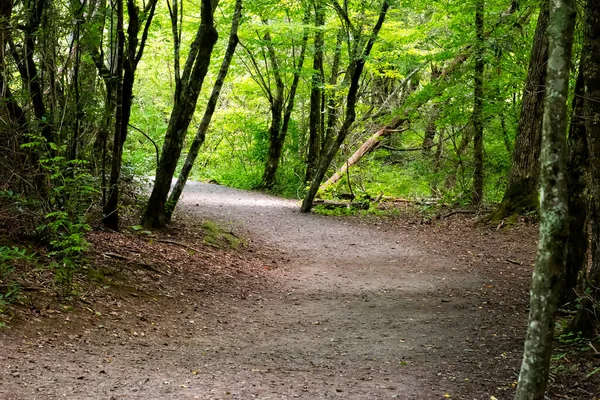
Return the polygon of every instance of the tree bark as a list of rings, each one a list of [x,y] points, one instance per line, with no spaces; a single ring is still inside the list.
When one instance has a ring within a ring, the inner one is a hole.
[[[537,209],[539,205],[538,194],[540,167],[540,156],[542,116],[544,112],[544,102],[547,60],[548,60],[548,38],[546,34],[549,15],[549,5],[548,0],[542,0],[530,58],[528,73],[523,96],[517,134],[514,146],[511,170],[508,185],[499,208],[492,216],[491,220],[499,220],[516,213],[521,213]]]
[[[116,70],[118,75],[116,95],[116,104],[115,127],[111,164],[110,187],[107,200],[103,208],[103,223],[107,228],[117,231],[119,230],[119,214],[118,210],[119,196],[119,182],[122,163],[123,148],[127,136],[133,98],[133,88],[135,81],[135,71],[143,53],[150,25],[154,15],[157,0],[152,0],[146,4],[146,19],[141,41],[138,37],[140,26],[139,10],[134,0],[127,0],[127,13],[129,17],[127,32],[127,49],[125,49],[124,17],[123,0],[118,0],[117,5],[117,57]]]
[[[575,90],[572,108],[572,114],[568,139],[567,182],[568,191],[569,225],[569,235],[567,243],[566,267],[564,283],[559,305],[573,302],[576,298],[576,290],[579,274],[587,269],[588,235],[588,216],[589,202],[588,179],[589,175],[588,168],[589,161],[584,112],[584,91],[583,60],[581,60]]]
[[[590,338],[595,337],[594,330],[594,325],[597,321],[600,302],[600,3],[596,0],[587,0],[585,11],[586,18],[584,46],[582,51],[583,71],[585,92],[584,96],[585,100],[584,111],[589,153],[592,232],[591,242],[592,264],[586,282],[580,309],[571,324],[570,329],[575,332],[581,332],[582,336]]]
[[[271,40],[270,36],[265,35],[277,87],[276,96],[271,105],[272,120],[269,132],[270,143],[268,157],[263,175],[261,187],[271,189],[275,183],[276,177],[280,162],[283,148],[294,106],[295,98],[304,61],[306,47],[308,40],[308,30],[305,28],[301,44],[300,52],[297,65],[293,75],[293,79],[284,113],[284,84],[279,70],[278,61]],[[303,22],[307,23],[310,12],[308,8]]]
[[[142,225],[147,227],[158,228],[164,227],[166,223],[165,206],[171,183],[183,146],[184,139],[195,110],[199,94],[210,63],[213,48],[218,38],[213,19],[214,9],[211,0],[202,0],[201,9],[201,22],[192,45],[182,74],[181,81],[178,85],[180,89],[175,95],[174,106],[170,118],[152,191],[142,219]]]
[[[568,221],[565,147],[569,77],[576,11],[574,0],[554,0],[551,7],[548,26],[549,46],[546,92],[542,130],[541,175],[541,212],[540,235],[535,266],[532,279],[529,321],[522,363],[515,400],[543,400],[547,383],[555,324],[555,316],[565,265],[565,246],[568,234]]]
[[[322,123],[323,118],[322,109],[323,85],[324,81],[323,72],[323,54],[324,40],[322,28],[324,27],[325,14],[322,0],[314,0],[315,16],[315,28],[313,66],[313,73],[311,81],[310,104],[308,149],[306,161],[306,166],[305,183],[311,180],[318,165],[319,155],[323,138]]]
[[[328,100],[322,99],[323,106],[326,106],[327,121],[324,127],[324,136],[321,142],[320,157],[325,152],[326,144],[330,142],[334,135],[340,107],[339,103],[340,97],[335,89],[334,89],[326,96]],[[339,29],[336,39],[336,45],[333,58],[330,77],[328,83],[331,88],[335,88],[338,83],[338,77],[340,73],[341,54],[343,39],[343,29]],[[317,167],[320,163],[320,159]]]
[[[425,128],[424,138],[422,144],[422,152],[423,156],[427,156],[430,154],[435,138],[437,128],[436,123],[439,113],[439,107],[437,103],[433,103],[430,110],[427,124]],[[442,71],[438,66],[432,63],[431,66],[431,77],[430,81],[432,82],[438,79]]]
[[[9,86],[9,81],[10,73],[7,68],[6,61],[6,53],[10,37],[10,22],[13,6],[12,0],[0,3],[0,87],[0,97],[2,100],[0,104],[6,111],[6,115],[8,116],[11,123],[15,123],[19,128],[26,128],[27,122],[24,111],[13,96]]]
[[[120,175],[122,151],[121,142],[121,137],[123,117],[123,99],[124,85],[122,81],[124,80],[124,46],[125,48],[124,21],[123,15],[124,13],[123,0],[117,0],[117,25],[116,29],[117,43],[115,64],[116,78],[117,79],[115,112],[115,124],[113,146],[113,159],[111,165],[110,185],[109,187],[108,196],[103,208],[103,222],[104,226],[115,231],[119,230],[118,202],[119,200],[119,190],[118,179]]]
[[[483,98],[484,94],[483,83],[485,65],[484,58],[485,47],[484,38],[484,22],[485,0],[479,0],[476,2],[475,23],[477,40],[475,56],[474,87],[474,102],[472,118],[474,130],[474,164],[473,183],[472,204],[476,207],[480,207],[483,201],[484,180],[483,159]]]
[[[350,84],[347,96],[345,120],[338,132],[336,138],[328,143],[317,170],[301,206],[301,212],[309,212],[312,207],[314,199],[319,189],[321,183],[329,166],[335,155],[344,141],[356,117],[355,109],[360,77],[362,74],[366,60],[369,55],[386,16],[389,6],[388,0],[384,0],[378,19],[365,47],[360,53],[354,53],[357,57],[352,60],[347,72],[350,80]]]
[[[166,223],[170,222],[173,212],[182,193],[199,151],[200,147],[203,143],[220,95],[221,90],[225,80],[239,40],[237,33],[241,16],[242,4],[242,0],[236,0],[228,44],[218,75],[215,81],[211,95],[208,101],[207,106],[195,137],[191,145],[177,181],[173,189],[165,206],[165,217]]]
[[[261,187],[269,189],[274,185],[276,172],[278,168],[279,162],[284,141],[282,137],[282,127],[284,103],[284,91],[285,87],[281,74],[278,61],[272,43],[270,34],[268,30],[264,37],[268,50],[269,58],[275,81],[276,90],[274,96],[270,94],[270,101],[271,121],[269,129],[269,147],[267,159],[262,179]]]

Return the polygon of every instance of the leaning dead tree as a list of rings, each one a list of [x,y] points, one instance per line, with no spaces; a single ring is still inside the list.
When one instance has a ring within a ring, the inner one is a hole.
[[[402,132],[406,129],[397,129],[410,121],[409,116],[426,104],[433,98],[440,95],[446,87],[444,84],[450,76],[458,70],[468,59],[474,55],[476,51],[476,47],[469,45],[464,48],[455,58],[451,60],[443,70],[436,73],[428,86],[429,92],[429,96],[423,96],[414,102],[405,101],[403,105],[401,115],[395,118],[390,123],[367,139],[355,153],[343,164],[341,168],[324,183],[320,186],[319,190],[323,190],[339,181],[346,172],[348,167],[356,164],[360,159],[374,150],[381,144],[381,140],[395,132]],[[501,16],[491,29],[483,33],[482,40],[488,38],[493,32],[497,28],[507,22],[507,18],[513,15],[518,9],[518,5],[514,2]],[[514,26],[522,26],[529,18],[534,8],[529,8],[518,19]],[[401,89],[412,78],[413,74],[419,71],[422,67],[419,67],[403,80],[399,86]]]
[[[390,5],[388,1],[384,0],[378,19],[366,43],[360,40],[360,30],[355,29],[344,10],[335,2],[336,9],[347,26],[348,30],[348,38],[354,37],[355,41],[351,50],[352,60],[348,67],[346,76],[349,81],[349,86],[348,93],[346,97],[346,112],[343,124],[338,131],[336,137],[328,138],[326,145],[317,170],[302,204],[301,209],[302,212],[309,212],[312,208],[314,199],[319,189],[321,183],[332,161],[346,137],[356,118],[356,114],[355,107],[357,102],[357,98],[360,80],[366,61],[374,45],[376,39],[385,19]],[[358,46],[364,46],[362,49]]]
[[[341,168],[324,183],[320,186],[319,190],[323,190],[339,181],[344,175],[349,168],[359,162],[361,158],[378,148],[381,144],[383,139],[390,136],[393,133],[406,131],[407,128],[400,129],[394,128],[395,125],[400,123],[400,121],[397,123],[391,124],[382,129],[381,129],[374,134],[366,141],[361,146],[344,164]]]

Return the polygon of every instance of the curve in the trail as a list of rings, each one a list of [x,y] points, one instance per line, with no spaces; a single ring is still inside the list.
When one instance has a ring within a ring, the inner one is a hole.
[[[290,275],[302,275],[309,285],[332,284],[361,289],[390,288],[406,290],[427,288],[433,290],[446,286],[447,274],[453,270],[454,265],[447,260],[426,251],[410,233],[388,230],[385,225],[360,223],[342,218],[335,218],[299,212],[299,201],[279,198],[267,194],[240,190],[209,184],[190,182],[180,204],[189,214],[220,221],[244,232],[250,237],[257,238],[264,244],[282,253],[283,266]],[[458,280],[454,280],[453,284],[473,284],[473,276],[465,276]],[[315,281],[308,278],[311,272],[321,277]]]
[[[464,269],[439,256],[435,256],[409,232],[374,224],[300,213],[298,202],[219,186],[189,182],[180,203],[180,217],[216,220],[229,225],[248,240],[253,240],[252,249],[280,261],[262,291],[241,297],[225,293],[207,304],[201,291],[171,299],[178,312],[165,317],[171,320],[161,328],[161,321],[143,322],[139,329],[147,329],[147,337],[135,336],[115,322],[108,328],[87,329],[75,345],[67,341],[64,345],[45,344],[40,347],[28,347],[30,339],[0,351],[4,364],[0,378],[0,399],[238,399],[346,399],[350,400],[397,399],[421,400],[440,399],[447,393],[456,393],[461,386],[460,363],[476,363],[469,337],[479,323],[471,299],[460,294],[462,289],[478,287],[481,283]],[[7,358],[15,351],[22,351],[20,358]]]
[[[180,205],[190,214],[221,221],[259,240],[258,246],[267,246],[282,254],[279,292],[266,293],[259,303],[236,312],[241,320],[247,316],[254,322],[254,336],[229,334],[223,338],[223,347],[230,348],[232,340],[254,349],[249,360],[238,359],[242,364],[260,360],[260,368],[270,371],[270,382],[263,376],[254,382],[266,398],[421,399],[441,398],[450,388],[436,378],[440,368],[435,350],[447,346],[457,348],[457,357],[461,357],[460,344],[470,333],[470,326],[464,322],[472,320],[465,302],[455,291],[482,284],[474,275],[459,272],[453,263],[431,253],[409,233],[390,229],[384,224],[368,224],[346,219],[299,213],[298,201],[281,199],[265,194],[191,182]],[[278,385],[290,385],[287,391],[279,391]]]

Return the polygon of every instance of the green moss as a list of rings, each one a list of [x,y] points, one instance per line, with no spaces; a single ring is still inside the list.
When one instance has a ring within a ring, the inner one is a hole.
[[[507,190],[500,206],[490,217],[489,222],[494,223],[503,220],[514,223],[519,215],[523,215],[528,213],[535,212],[539,209],[539,196],[536,184],[530,181],[522,181],[524,182],[510,186]]]
[[[209,245],[220,248],[227,247],[235,249],[244,244],[242,240],[231,231],[225,229],[221,227],[213,221],[207,221],[202,224],[205,233],[204,242]]]

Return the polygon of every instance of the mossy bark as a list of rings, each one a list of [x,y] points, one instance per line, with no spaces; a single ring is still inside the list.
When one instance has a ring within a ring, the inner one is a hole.
[[[547,383],[555,324],[555,317],[565,265],[565,246],[568,234],[567,229],[568,212],[566,176],[566,154],[565,150],[567,106],[570,67],[575,21],[575,0],[553,0],[548,23],[549,51],[546,91],[543,120],[541,156],[541,210],[540,235],[532,281],[529,321],[517,391],[515,400],[543,400]]]
[[[324,37],[322,28],[325,21],[325,11],[323,6],[323,0],[314,0],[315,16],[315,27],[314,46],[313,67],[311,83],[309,125],[309,138],[307,148],[305,182],[310,181],[315,173],[318,164],[323,136],[323,92],[322,87],[324,83],[323,55],[324,53]]]
[[[584,91],[583,64],[581,61],[575,88],[575,95],[573,100],[571,121],[569,130],[568,145],[567,178],[569,218],[569,235],[567,243],[566,268],[564,281],[559,304],[573,303],[576,298],[576,289],[579,275],[586,270],[588,246],[588,216],[589,202],[588,179],[589,158],[584,115]]]
[[[474,130],[474,166],[473,181],[472,202],[473,206],[478,207],[483,203],[484,180],[483,155],[483,100],[484,94],[483,81],[485,66],[484,55],[485,51],[484,32],[484,22],[485,0],[477,0],[476,4],[475,23],[477,40],[475,56],[474,91],[474,104],[473,108],[472,119]]]
[[[183,143],[196,106],[198,97],[209,66],[213,49],[218,37],[213,18],[214,9],[211,0],[203,0],[201,7],[201,21],[195,38],[191,46],[181,79],[177,84],[178,90],[175,95],[175,99],[163,145],[155,179],[152,191],[142,219],[142,225],[153,228],[165,227],[166,221],[165,207],[173,176],[183,147]]]
[[[202,119],[191,145],[181,170],[177,181],[171,192],[168,200],[165,205],[165,222],[170,223],[172,214],[182,193],[198,154],[200,148],[204,142],[206,134],[216,107],[219,97],[239,40],[237,33],[241,16],[242,4],[242,0],[236,0],[230,33],[228,43],[223,61],[216,79]]]
[[[549,5],[548,0],[542,0],[530,58],[529,68],[524,90],[518,126],[518,130],[514,146],[511,170],[507,187],[500,206],[491,217],[491,221],[497,221],[512,215],[537,210],[539,206],[538,194],[540,167],[540,153],[542,118],[544,110],[544,102],[546,75],[546,68],[548,57],[548,37],[546,33],[549,15]]]
[[[582,52],[583,72],[585,92],[584,96],[585,100],[584,111],[590,163],[590,182],[592,222],[592,264],[587,279],[584,291],[586,295],[582,300],[580,309],[571,324],[570,329],[575,332],[581,332],[584,337],[594,337],[594,325],[598,323],[597,311],[600,306],[600,3],[596,0],[588,0],[585,9],[585,31],[584,48]]]

